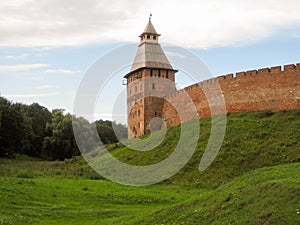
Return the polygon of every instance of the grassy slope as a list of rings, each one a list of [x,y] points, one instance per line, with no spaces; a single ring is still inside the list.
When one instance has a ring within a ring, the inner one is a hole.
[[[242,113],[229,115],[226,136],[220,152],[212,165],[204,173],[199,173],[197,168],[208,138],[210,129],[210,120],[201,120],[201,134],[197,149],[191,160],[178,174],[161,184],[148,187],[129,187],[116,184],[103,180],[93,180],[101,178],[91,170],[81,158],[77,158],[63,162],[52,162],[15,160],[0,160],[0,224],[157,224],[300,224],[296,210],[300,208],[300,182],[299,178],[300,166],[300,146],[299,142],[300,132],[300,110],[276,112],[273,116],[266,112]],[[169,128],[167,140],[155,150],[146,152],[135,152],[122,147],[110,146],[114,155],[121,160],[134,164],[149,164],[159,161],[170,154],[180,133],[179,127]],[[281,164],[285,165],[272,167]]]
[[[208,190],[171,185],[156,185],[148,187],[132,187],[119,185],[103,180],[52,178],[48,177],[34,178],[0,177],[0,224],[137,224],[272,224],[300,224],[300,215],[297,215],[297,209],[300,209],[300,163],[294,163],[258,169],[239,177],[213,190]]]
[[[154,214],[142,221],[148,221],[144,224],[212,224],[218,225],[224,224],[247,224],[251,225],[264,224],[292,224],[296,225],[300,224],[300,215],[296,213],[300,208],[300,163],[294,163],[255,170],[240,177],[234,179],[228,183],[219,187],[206,196],[195,201],[181,204]]]
[[[221,149],[211,166],[202,173],[199,173],[198,168],[200,160],[205,149],[210,132],[210,123],[209,119],[203,119],[200,123],[201,134],[199,140],[197,148],[193,156],[187,165],[178,173],[164,183],[193,186],[203,188],[214,188],[229,181],[233,178],[258,168],[275,165],[296,162],[300,162],[300,110],[293,110],[291,111],[281,111],[274,114],[267,111],[246,113],[240,113],[230,114],[228,117],[226,133]],[[170,154],[176,145],[180,132],[180,127],[173,127],[168,130],[166,139],[162,144],[152,151],[144,152],[133,151],[124,147],[113,150],[113,154],[122,161],[132,164],[143,165],[148,165],[160,161]]]

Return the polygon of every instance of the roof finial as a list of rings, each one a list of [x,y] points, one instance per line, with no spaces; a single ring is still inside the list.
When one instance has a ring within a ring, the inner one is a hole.
[[[149,23],[151,21],[152,13],[150,13],[149,19]]]

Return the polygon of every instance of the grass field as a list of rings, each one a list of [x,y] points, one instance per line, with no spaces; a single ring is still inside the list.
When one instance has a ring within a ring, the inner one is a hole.
[[[207,193],[207,191],[197,190],[187,190],[179,188],[163,186],[144,188],[136,188],[118,185],[108,181],[75,179],[62,179],[40,178],[29,179],[19,178],[1,178],[1,214],[0,223],[3,224],[132,224],[136,221],[137,225],[145,217],[162,210],[179,202],[184,202],[188,200],[194,200]]]
[[[220,152],[212,165],[204,173],[199,173],[198,166],[206,144],[210,129],[210,120],[201,120],[201,134],[197,148],[191,160],[179,173],[162,183],[145,187],[135,187],[116,184],[103,179],[90,168],[80,156],[70,160],[49,162],[18,155],[16,160],[0,159],[0,224],[180,224],[285,224],[300,225],[300,147],[299,143],[300,131],[300,110],[292,110],[273,113],[267,112],[239,113],[229,115],[226,136]],[[150,164],[170,154],[179,134],[179,128],[175,127],[168,130],[168,138],[157,149],[147,152],[137,152],[127,149],[118,144],[110,146],[113,155],[121,160],[134,164]]]

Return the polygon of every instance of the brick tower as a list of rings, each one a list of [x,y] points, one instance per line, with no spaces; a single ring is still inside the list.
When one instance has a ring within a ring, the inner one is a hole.
[[[151,14],[148,23],[144,31],[140,36],[140,43],[133,63],[129,73],[124,76],[127,80],[127,97],[128,119],[128,138],[135,138],[148,133],[153,130],[157,130],[163,127],[162,113],[164,101],[163,97],[175,91],[175,73],[178,71],[173,69],[171,65],[158,42],[159,35],[156,31],[151,21]]]

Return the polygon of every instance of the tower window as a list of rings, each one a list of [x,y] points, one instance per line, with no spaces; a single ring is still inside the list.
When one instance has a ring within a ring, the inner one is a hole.
[[[152,83],[152,88],[154,91],[155,87],[155,83]]]
[[[142,76],[141,72],[139,72],[137,73],[137,77],[139,80],[143,77]]]
[[[166,70],[166,77],[168,80],[168,70]]]
[[[153,39],[156,40],[156,36],[153,36]]]
[[[158,115],[158,113],[156,111],[154,115],[156,118]]]
[[[150,35],[147,35],[147,39],[150,39]]]
[[[138,110],[138,117],[140,117],[140,110]]]

